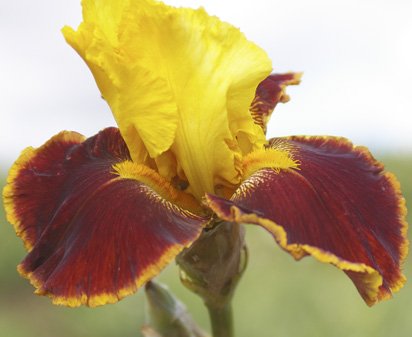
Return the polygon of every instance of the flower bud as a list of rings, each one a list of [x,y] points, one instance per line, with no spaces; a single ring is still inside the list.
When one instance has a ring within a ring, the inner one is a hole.
[[[148,310],[147,315],[147,325],[142,328],[142,332],[145,337],[206,337],[206,334],[199,328],[186,310],[185,306],[170,293],[166,287],[151,281],[146,284],[145,289]]]

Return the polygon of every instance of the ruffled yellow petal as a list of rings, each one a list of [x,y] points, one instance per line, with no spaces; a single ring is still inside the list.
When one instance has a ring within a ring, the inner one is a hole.
[[[76,32],[66,27],[63,32],[67,40],[85,60],[91,69],[98,85],[111,108],[134,161],[143,162],[148,155],[160,165],[159,172],[168,177],[178,176],[187,179],[189,189],[198,199],[206,192],[216,192],[216,186],[230,186],[238,184],[241,178],[241,159],[243,155],[261,146],[265,141],[263,132],[254,122],[248,110],[257,86],[271,71],[271,63],[265,52],[244,37],[238,29],[209,15],[202,9],[174,8],[152,0],[125,1],[119,2],[109,1],[83,0],[84,21]],[[165,159],[174,165],[164,165]],[[157,160],[165,152],[171,153]]]
[[[130,6],[127,1],[86,1],[82,1],[84,22],[80,25],[76,33],[69,27],[63,27],[63,33],[67,41],[80,55],[86,61],[94,76],[97,84],[103,96],[109,104],[133,158],[137,162],[142,163],[146,162],[147,156],[155,157],[169,148],[173,141],[177,124],[177,107],[172,93],[165,79],[159,77],[134,60],[130,58],[127,48],[128,40],[127,33],[121,25],[125,18]]]

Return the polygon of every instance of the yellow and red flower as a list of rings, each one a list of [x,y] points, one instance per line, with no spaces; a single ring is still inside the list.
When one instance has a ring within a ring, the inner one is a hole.
[[[95,306],[114,302],[132,293],[156,275],[186,247],[190,246],[215,217],[229,222],[259,225],[269,231],[280,246],[297,260],[308,255],[342,269],[352,280],[367,304],[371,305],[401,288],[405,280],[400,268],[408,250],[405,202],[396,179],[362,147],[356,147],[344,138],[298,136],[265,140],[266,125],[277,102],[287,102],[286,85],[299,84],[300,74],[271,74],[271,62],[264,51],[244,37],[239,30],[200,9],[174,8],[153,0],[120,1],[104,0],[83,0],[83,21],[76,32],[67,26],[63,30],[66,40],[79,53],[91,70],[104,98],[110,106],[119,128],[108,128],[87,139],[76,132],[63,131],[37,149],[27,148],[12,167],[3,194],[8,219],[24,242],[29,253],[17,269],[37,288],[36,293],[50,296],[55,304]]]

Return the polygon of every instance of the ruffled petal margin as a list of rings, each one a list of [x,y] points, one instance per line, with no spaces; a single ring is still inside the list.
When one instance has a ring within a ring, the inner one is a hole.
[[[299,164],[298,169],[292,168],[277,170],[265,168],[257,171],[244,181],[229,201],[212,195],[207,196],[207,204],[221,219],[241,223],[257,224],[268,230],[283,249],[287,251],[297,260],[310,254],[320,261],[333,264],[344,271],[352,280],[366,303],[371,306],[378,301],[389,297],[403,286],[405,278],[400,269],[408,251],[406,212],[405,201],[400,191],[400,186],[393,174],[384,171],[383,165],[375,160],[365,147],[354,147],[347,139],[334,137],[291,137],[272,139],[269,144],[270,148],[287,150]]]
[[[250,112],[255,123],[261,127],[266,134],[267,126],[274,109],[279,102],[284,103],[288,102],[291,98],[286,93],[286,89],[288,85],[297,85],[301,82],[302,73],[297,73],[289,72],[291,73],[277,74],[271,74],[259,84],[256,90],[255,96],[250,107]]]
[[[27,148],[11,169],[3,195],[8,219],[15,227],[17,233],[24,241],[29,253],[17,268],[35,286],[37,294],[46,295],[52,298],[53,303],[71,306],[87,305],[92,307],[115,302],[132,293],[157,274],[184,248],[188,246],[200,235],[205,219],[175,205],[173,200],[191,205],[190,197],[182,197],[183,192],[173,190],[172,186],[154,171],[142,165],[133,164],[126,146],[117,128],[109,128],[88,139],[74,132],[62,132],[37,149]]]
[[[249,40],[235,27],[207,14],[204,9],[176,8],[154,0],[115,1],[101,0],[82,0],[84,20],[76,31],[66,26],[62,31],[67,41],[82,57],[90,68],[103,95],[109,104],[134,161],[144,163],[153,158],[159,166],[159,171],[170,177],[178,176],[188,181],[191,192],[200,200],[205,191],[214,192],[217,186],[231,187],[240,183],[237,161],[242,154],[263,145],[266,141],[262,130],[254,123],[248,109],[259,83],[270,74],[272,67],[269,57],[262,49]]]

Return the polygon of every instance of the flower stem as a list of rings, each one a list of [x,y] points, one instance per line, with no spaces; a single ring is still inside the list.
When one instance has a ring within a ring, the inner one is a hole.
[[[247,251],[244,239],[244,228],[238,224],[225,222],[216,222],[213,227],[204,230],[202,234],[192,246],[181,252],[177,258],[177,262],[180,268],[180,278],[183,284],[189,289],[201,297],[208,309],[213,333],[213,337],[233,337],[234,335],[231,301],[238,283],[247,265]]]
[[[233,318],[231,304],[227,303],[224,307],[214,307],[210,305],[207,305],[211,323],[213,337],[234,337]]]

